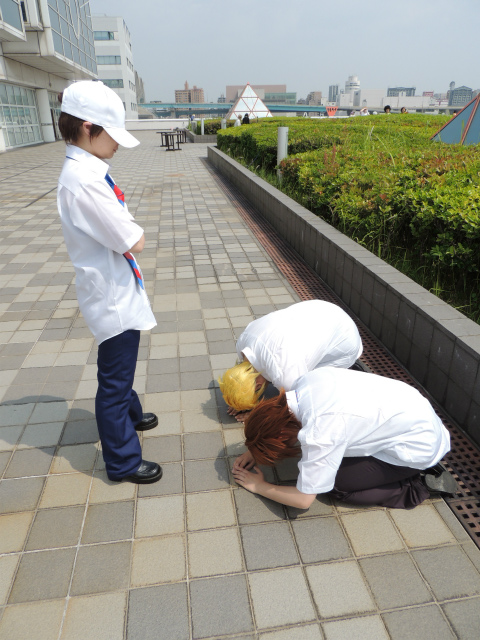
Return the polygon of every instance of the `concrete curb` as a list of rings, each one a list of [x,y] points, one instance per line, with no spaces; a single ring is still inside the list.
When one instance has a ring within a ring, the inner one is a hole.
[[[187,137],[190,142],[197,143],[217,143],[217,134],[207,135],[198,135],[187,129]]]
[[[208,147],[208,159],[252,204],[261,214],[358,317],[476,443],[480,445],[480,326],[435,296],[272,186],[214,147]]]

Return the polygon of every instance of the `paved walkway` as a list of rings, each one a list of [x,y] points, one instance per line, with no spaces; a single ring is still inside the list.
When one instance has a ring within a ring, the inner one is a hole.
[[[203,638],[234,638],[272,640],[423,640],[480,638],[480,553],[442,500],[431,501],[409,512],[377,508],[357,509],[339,506],[322,496],[307,513],[284,507],[257,497],[234,485],[229,472],[234,457],[242,451],[242,430],[226,412],[213,380],[235,361],[235,340],[248,321],[298,299],[218,186],[205,163],[206,145],[184,145],[181,152],[166,153],[154,133],[139,133],[142,145],[135,150],[117,152],[113,172],[148,239],[141,263],[159,326],[142,337],[136,384],[146,410],[159,413],[160,425],[143,435],[144,457],[163,463],[165,477],[156,485],[111,484],[105,476],[93,411],[96,386],[96,348],[77,307],[71,265],[65,250],[56,209],[55,186],[64,153],[63,142],[0,155],[1,248],[0,253],[0,474],[0,640],[185,640]],[[283,465],[274,472],[283,480],[292,477],[293,465]]]

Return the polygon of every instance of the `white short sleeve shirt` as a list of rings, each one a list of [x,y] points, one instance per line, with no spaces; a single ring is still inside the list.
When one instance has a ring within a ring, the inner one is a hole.
[[[123,255],[143,236],[143,229],[136,224],[126,205],[122,206],[105,178],[110,165],[74,145],[67,145],[66,159],[59,179],[57,201],[65,242],[76,273],[76,289],[79,306],[87,324],[99,344],[105,340],[131,329],[146,330],[153,328],[156,323],[147,295],[138,283],[128,262]]]
[[[450,449],[450,434],[435,413],[431,405],[417,390],[402,382],[363,372],[327,367],[310,372],[299,380],[295,390],[286,394],[289,407],[302,424],[298,437],[303,455],[299,463],[298,490],[305,494],[325,493],[333,488],[337,471],[344,457],[372,456],[393,465],[422,469],[435,465]]]
[[[242,353],[254,368],[278,388],[292,389],[299,378],[317,367],[329,366],[349,368],[362,353],[362,343],[357,327],[353,321],[339,306],[325,301],[313,300],[298,303],[281,310],[273,312],[250,323],[239,337],[236,345],[238,357],[242,359]]]

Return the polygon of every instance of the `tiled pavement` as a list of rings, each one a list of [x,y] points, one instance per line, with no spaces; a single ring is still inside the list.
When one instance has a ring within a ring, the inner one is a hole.
[[[212,178],[205,161],[205,145],[184,145],[181,152],[165,153],[155,133],[139,133],[143,145],[115,157],[113,172],[146,234],[147,246],[140,259],[159,326],[142,336],[136,383],[146,410],[159,413],[160,425],[143,435],[144,456],[164,464],[164,478],[156,485],[110,484],[104,472],[93,412],[96,348],[76,305],[72,269],[63,244],[55,203],[55,187],[64,152],[62,142],[0,155],[1,239],[0,358],[0,640],[175,640],[222,637],[270,640],[383,640],[476,639],[480,637],[480,553],[442,500],[431,501],[409,512],[377,508],[357,509],[332,504],[323,496],[305,513],[263,500],[234,485],[228,470],[242,447],[242,429],[227,414],[213,381],[224,368],[234,363],[234,341],[248,321],[298,299]],[[290,463],[275,470],[278,480],[291,479],[294,468]]]

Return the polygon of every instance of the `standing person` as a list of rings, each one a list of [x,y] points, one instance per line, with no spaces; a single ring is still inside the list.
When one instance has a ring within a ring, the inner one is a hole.
[[[133,254],[143,251],[145,240],[143,229],[136,224],[124,200],[124,195],[108,173],[109,167],[106,160],[111,159],[120,145],[130,148],[140,143],[125,130],[125,109],[118,95],[99,81],[81,81],[71,85],[63,92],[59,129],[67,144],[66,157],[59,180],[57,201],[65,242],[76,273],[76,290],[80,309],[98,344],[98,388],[95,404],[95,412],[108,478],[114,481],[126,480],[137,483],[150,483],[161,479],[162,470],[159,464],[143,460],[137,432],[150,429],[159,424],[155,414],[144,414],[133,384],[141,330],[148,330],[157,325],[144,289],[143,276]]]
[[[294,304],[284,309],[273,312],[250,323],[239,337],[236,346],[238,358],[243,362],[226,371],[219,383],[224,399],[231,409],[229,413],[236,416],[238,421],[243,421],[246,416],[245,412],[253,408],[259,401],[267,382],[271,382],[279,389],[283,388],[288,391],[293,388],[300,377],[317,367],[330,366],[346,368],[352,366],[362,353],[362,343],[357,327],[351,318],[337,305],[322,300],[311,300]]]
[[[242,121],[243,124],[249,124],[250,122],[249,116],[248,113],[245,113],[245,114]]]
[[[309,372],[298,381],[294,390],[260,403],[247,418],[245,428],[247,452],[238,457],[234,464],[233,474],[237,482],[246,489],[280,503],[304,509],[310,508],[317,494],[329,493],[337,500],[355,504],[411,509],[424,501],[433,492],[452,494],[457,490],[456,481],[438,463],[451,447],[449,434],[427,400],[416,390],[405,383],[371,374],[328,367]],[[274,485],[266,482],[261,471],[255,466],[256,474],[247,470],[256,464],[273,465],[287,457],[298,456],[301,451],[297,487]]]
[[[242,118],[240,114],[239,114],[235,120],[234,125],[234,127],[237,127],[242,125]]]

